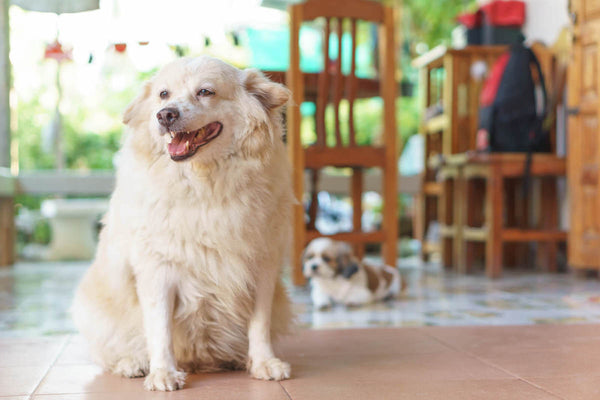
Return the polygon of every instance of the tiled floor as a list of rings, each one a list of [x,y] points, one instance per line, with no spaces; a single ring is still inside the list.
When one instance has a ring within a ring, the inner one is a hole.
[[[255,381],[242,372],[189,376],[185,389],[172,394],[143,392],[141,379],[128,380],[106,374],[89,361],[83,340],[73,330],[68,311],[74,288],[88,264],[81,263],[20,264],[13,268],[0,270],[0,399],[43,399],[47,400],[164,398],[173,399],[422,399],[600,399],[600,281],[596,278],[587,279],[570,274],[508,273],[503,279],[491,282],[483,276],[460,276],[446,273],[433,266],[421,266],[405,259],[400,266],[409,281],[409,291],[401,300],[348,310],[340,306],[326,311],[313,311],[306,288],[291,289],[300,324],[298,332],[278,345],[279,353],[292,364],[293,378],[280,383]]]
[[[75,335],[59,336],[42,339],[3,339],[0,343],[0,387],[1,399],[87,400],[114,399],[241,399],[280,400],[393,399],[496,399],[599,399],[600,393],[600,325],[580,325],[525,326],[517,327],[445,327],[324,330],[306,330],[287,339],[278,346],[279,352],[293,367],[292,379],[280,382],[253,381],[245,372],[189,375],[185,388],[175,393],[144,393],[141,379],[126,379],[103,373],[100,368],[90,362],[81,338]]]

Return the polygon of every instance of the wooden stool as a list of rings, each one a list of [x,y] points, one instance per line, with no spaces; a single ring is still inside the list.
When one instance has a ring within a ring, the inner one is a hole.
[[[464,243],[463,256],[464,270],[469,271],[473,260],[473,254],[470,244],[474,242],[485,242],[485,262],[486,274],[493,279],[502,275],[503,255],[503,247],[504,243],[525,242],[538,242],[543,245],[538,251],[538,256],[545,254],[545,261],[550,271],[556,271],[557,243],[566,241],[567,233],[558,228],[558,203],[555,178],[566,175],[566,160],[553,154],[533,154],[531,166],[531,177],[541,177],[540,214],[539,221],[535,227],[527,226],[527,208],[523,207],[522,224],[507,226],[506,222],[511,219],[518,223],[515,217],[507,218],[506,195],[506,179],[523,177],[526,157],[523,153],[504,153],[482,154],[471,153],[466,155],[462,164],[464,200],[457,205],[463,209],[459,214],[463,219],[459,222],[462,227],[462,239]],[[485,195],[472,186],[475,179],[483,179],[485,183]],[[483,215],[483,224],[479,226],[472,226],[478,212]],[[520,193],[513,193],[515,199]]]

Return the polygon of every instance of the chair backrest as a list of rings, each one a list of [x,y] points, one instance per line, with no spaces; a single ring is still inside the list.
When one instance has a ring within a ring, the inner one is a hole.
[[[551,151],[553,154],[556,150],[556,108],[558,105],[558,98],[561,84],[558,81],[558,77],[559,73],[556,56],[551,48],[546,47],[543,43],[536,42],[531,45],[532,52],[534,52],[539,61],[544,78],[547,90],[548,104],[547,110],[551,117],[552,123],[548,126],[550,139]],[[540,80],[537,75],[537,71],[533,71],[536,83]]]
[[[294,102],[298,107],[304,100],[313,101],[316,105],[315,117],[316,147],[327,147],[326,109],[328,105],[332,105],[334,118],[331,136],[335,147],[356,147],[356,131],[354,117],[355,100],[360,97],[370,97],[381,96],[384,101],[384,134],[395,134],[394,103],[396,95],[393,26],[393,15],[391,9],[373,1],[367,0],[311,0],[290,7],[291,28],[290,37],[290,65],[287,81],[294,94]],[[300,28],[303,23],[323,18],[323,35],[321,53],[323,67],[317,76],[304,76],[300,68]],[[377,45],[380,57],[373,60],[377,70],[375,79],[358,78],[356,74],[357,66],[357,24],[360,20],[378,25]],[[350,37],[349,54],[349,70],[347,74],[342,73],[342,58],[347,59],[348,46],[343,46],[344,37]],[[342,121],[340,106],[343,99],[348,100],[348,121]],[[342,138],[342,125],[347,125],[348,138],[345,144]],[[304,84],[316,87],[314,92],[307,93],[305,98]],[[330,42],[337,46],[336,57],[331,57]]]

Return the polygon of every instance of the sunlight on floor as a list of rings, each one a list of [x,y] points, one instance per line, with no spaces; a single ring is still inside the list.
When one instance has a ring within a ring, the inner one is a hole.
[[[402,259],[399,263],[402,272],[409,282],[408,291],[401,299],[359,308],[349,308],[338,306],[322,311],[314,310],[310,302],[308,287],[292,287],[290,291],[300,327],[319,329],[419,326],[506,325],[600,323],[600,281],[578,277],[572,274],[520,273],[507,273],[503,279],[491,281],[483,275],[471,275],[463,276],[441,270],[437,265],[422,264],[415,259]],[[15,267],[0,269],[0,337],[25,337],[74,333],[74,328],[70,318],[69,309],[74,290],[89,263],[85,262],[61,262],[57,263],[19,263]]]

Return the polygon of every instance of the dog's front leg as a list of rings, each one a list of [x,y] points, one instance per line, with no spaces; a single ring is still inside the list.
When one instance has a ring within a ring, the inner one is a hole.
[[[289,364],[275,357],[272,347],[270,334],[272,306],[277,275],[259,280],[256,287],[256,293],[253,314],[250,320],[248,330],[249,348],[248,369],[250,373],[254,378],[266,380],[280,380],[290,378],[291,369]]]
[[[148,390],[173,391],[183,387],[186,374],[178,370],[173,352],[172,337],[172,323],[175,294],[175,287],[168,267],[162,266],[147,270],[138,276],[137,287],[138,295],[143,315],[144,330],[150,359],[150,374],[145,378],[144,387]]]

